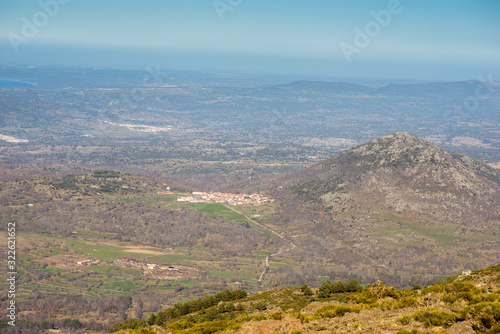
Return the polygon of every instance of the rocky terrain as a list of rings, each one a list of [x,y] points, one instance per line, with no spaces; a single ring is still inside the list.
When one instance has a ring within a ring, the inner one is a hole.
[[[466,156],[444,150],[436,145],[404,132],[397,132],[345,151],[332,158],[280,180],[285,180],[285,185],[296,194],[311,201],[319,199],[325,208],[336,213],[362,207],[379,206],[398,213],[413,213],[433,219],[437,219],[477,226],[490,225],[497,222],[500,215],[499,197],[500,193],[500,172],[483,163]]]

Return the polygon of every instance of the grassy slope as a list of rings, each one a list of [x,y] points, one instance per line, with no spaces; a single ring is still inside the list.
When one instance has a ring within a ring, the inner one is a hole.
[[[293,333],[378,333],[382,332],[403,334],[420,333],[500,333],[500,264],[464,275],[459,275],[425,288],[416,287],[410,290],[396,290],[379,282],[353,293],[332,293],[328,298],[319,298],[317,288],[313,296],[305,296],[301,288],[287,288],[269,291],[239,300],[224,302],[214,306],[166,321],[161,325],[175,333],[190,333],[235,332],[244,327],[249,328],[265,321],[268,325],[288,322],[299,319],[302,329]],[[162,331],[157,327],[149,327],[152,333]],[[128,325],[138,325],[129,320]],[[133,329],[127,333],[137,333]]]

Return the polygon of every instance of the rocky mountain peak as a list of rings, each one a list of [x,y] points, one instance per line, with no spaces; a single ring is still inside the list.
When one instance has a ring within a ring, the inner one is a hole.
[[[500,187],[500,173],[483,163],[466,156],[445,150],[434,144],[405,132],[395,132],[345,151],[316,165],[280,178],[281,185],[285,186],[300,198],[310,203],[320,204],[337,212],[348,210],[362,206],[367,208],[375,206],[398,212],[411,212],[421,215],[431,214],[432,218],[437,218],[437,212],[444,212],[448,216],[441,219],[462,221],[467,217],[471,222],[480,219],[497,219],[499,213],[497,204]],[[444,208],[453,207],[452,214]]]

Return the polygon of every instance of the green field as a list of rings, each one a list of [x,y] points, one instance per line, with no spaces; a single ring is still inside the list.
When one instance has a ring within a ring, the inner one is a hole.
[[[228,208],[221,204],[217,203],[212,204],[202,203],[190,203],[188,205],[196,209],[200,213],[205,214],[211,216],[221,216],[230,219],[241,221],[246,221],[246,219],[241,215]]]

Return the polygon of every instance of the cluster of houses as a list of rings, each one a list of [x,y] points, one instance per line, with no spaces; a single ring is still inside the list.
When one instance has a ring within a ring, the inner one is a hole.
[[[159,191],[158,194],[166,195],[169,194],[173,194],[173,192],[172,192],[170,187],[166,187],[166,190]]]
[[[95,265],[100,263],[100,260],[92,259],[85,259],[87,260],[82,260],[77,262],[78,265]]]
[[[123,258],[119,258],[115,261],[122,262],[131,262],[138,265],[142,265],[146,267],[146,269],[151,270],[157,269],[173,271],[177,271],[180,270],[176,267],[172,265],[162,265],[151,263],[140,263],[135,260],[136,259],[125,257],[121,257]]]
[[[193,192],[192,195],[194,196],[180,197],[176,200],[181,202],[198,203],[227,203],[232,205],[249,204],[257,204],[269,202],[274,202],[274,200],[260,194],[253,194],[249,195],[245,194],[237,194],[214,192],[209,193],[201,192]]]
[[[151,263],[145,263],[139,262],[132,258],[124,257],[122,257],[115,260],[115,263],[128,263],[135,266],[140,266],[148,270],[162,270],[177,271],[180,269],[172,265],[162,265]],[[86,259],[77,262],[78,265],[86,266],[99,264],[101,262],[100,260],[92,259]]]

